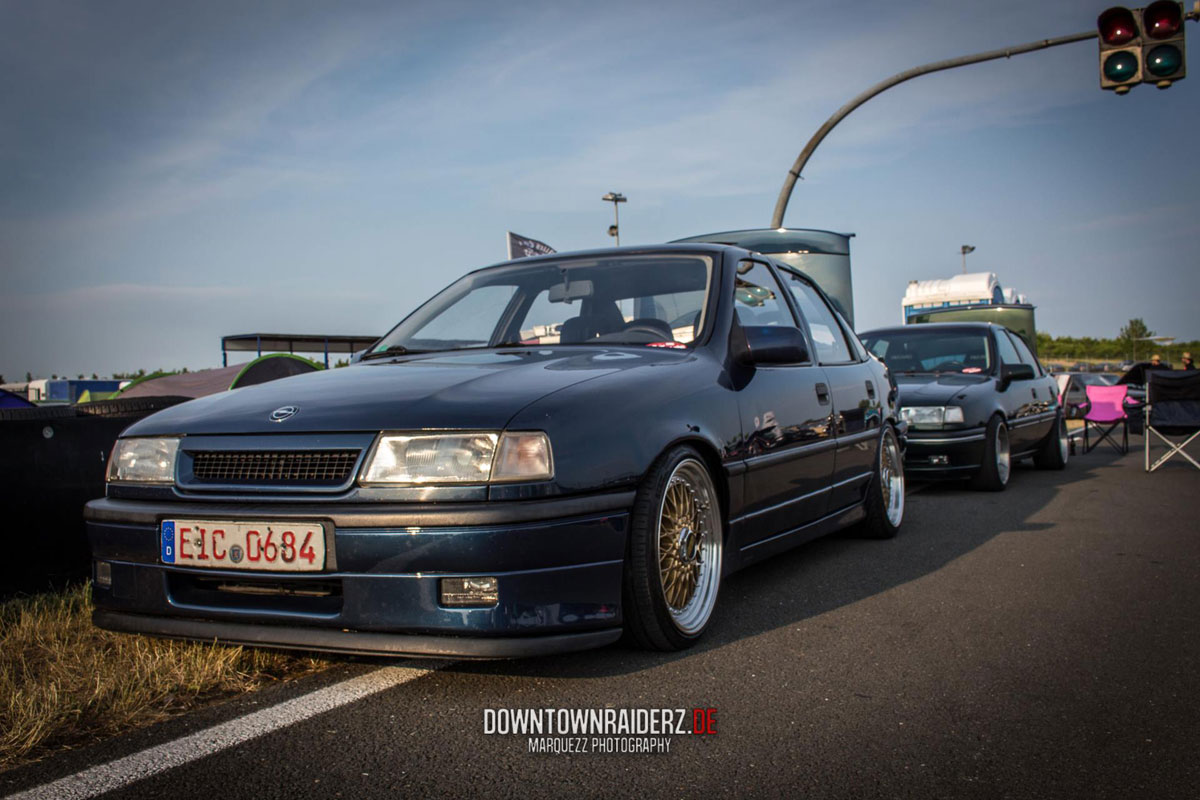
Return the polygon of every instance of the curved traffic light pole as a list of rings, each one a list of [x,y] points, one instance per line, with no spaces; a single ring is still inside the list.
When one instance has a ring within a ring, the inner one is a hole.
[[[1059,37],[952,59],[935,62],[901,72],[873,86],[846,103],[822,125],[808,142],[789,171],[778,198],[771,224],[771,228],[782,228],[786,209],[794,186],[807,162],[826,135],[843,119],[865,102],[886,90],[911,79],[922,75],[991,60],[1004,58],[1066,44],[1097,38],[1097,31],[1090,31],[1072,35]]]
[[[932,63],[907,70],[873,86],[846,103],[822,125],[808,142],[789,171],[778,198],[771,224],[771,228],[781,228],[792,190],[803,169],[817,147],[829,132],[843,119],[868,100],[888,89],[918,76],[986,61],[1004,58],[1066,44],[1098,38],[1097,30],[1079,33]],[[1182,15],[1185,21],[1200,21],[1200,0],[1196,0],[1193,10]]]

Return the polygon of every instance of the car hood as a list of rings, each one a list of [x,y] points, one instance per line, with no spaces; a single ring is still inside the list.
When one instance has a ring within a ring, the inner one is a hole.
[[[588,346],[420,355],[364,363],[285,378],[263,384],[231,390],[174,406],[141,420],[125,431],[124,435],[215,434],[265,433],[269,434],[434,429],[502,429],[515,414],[530,403],[562,389],[609,374],[662,361],[679,361],[688,354],[651,349],[607,348]],[[272,411],[287,406],[296,407],[296,413],[281,422],[270,421]]]
[[[969,375],[958,373],[930,374],[897,374],[893,373],[897,385],[899,401],[902,406],[942,405],[949,404],[974,390],[991,383],[992,377],[985,375]]]

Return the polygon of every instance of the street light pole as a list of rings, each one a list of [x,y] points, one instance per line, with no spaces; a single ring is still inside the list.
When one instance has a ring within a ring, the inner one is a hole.
[[[972,252],[976,249],[975,246],[969,245],[962,245],[961,249],[962,257],[962,271],[965,276],[966,273],[966,255]]]
[[[931,63],[901,72],[884,81],[876,84],[850,100],[829,118],[810,139],[788,172],[778,197],[770,228],[782,228],[784,215],[795,183],[800,177],[805,166],[817,147],[829,132],[843,119],[860,106],[883,91],[917,77],[935,72],[1013,56],[1058,46],[1098,38],[1098,33],[1094,30],[1029,43]]]
[[[614,206],[614,225],[610,226],[608,231],[609,235],[615,237],[617,246],[620,246],[619,229],[619,214],[618,209],[620,203],[627,202],[627,198],[622,194],[615,192],[609,192],[602,197],[602,201],[608,202],[612,202]]]

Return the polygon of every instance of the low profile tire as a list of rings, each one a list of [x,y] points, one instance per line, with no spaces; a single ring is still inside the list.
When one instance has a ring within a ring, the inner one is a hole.
[[[1011,471],[1012,464],[1008,428],[1003,419],[997,414],[990,419],[986,429],[983,462],[972,483],[974,488],[985,491],[1003,491],[1007,485]]]
[[[1034,457],[1034,462],[1037,468],[1048,470],[1061,470],[1065,468],[1069,455],[1070,445],[1065,418],[1060,410],[1051,431],[1041,445]]]
[[[905,479],[902,456],[895,432],[891,425],[887,425],[882,433],[872,482],[868,489],[864,505],[866,517],[859,527],[859,534],[865,538],[880,539],[894,538],[897,534],[903,519],[905,500]]]
[[[623,585],[624,620],[629,638],[643,649],[670,651],[688,648],[698,641],[710,621],[718,593],[721,574],[724,532],[717,493],[703,458],[691,447],[681,446],[668,451],[651,467],[636,495],[631,521]]]

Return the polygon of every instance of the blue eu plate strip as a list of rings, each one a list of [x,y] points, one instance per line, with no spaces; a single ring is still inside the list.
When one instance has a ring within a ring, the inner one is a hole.
[[[161,524],[161,560],[165,563],[175,563],[175,552],[174,548],[175,530],[175,523],[171,521],[163,521]]]

